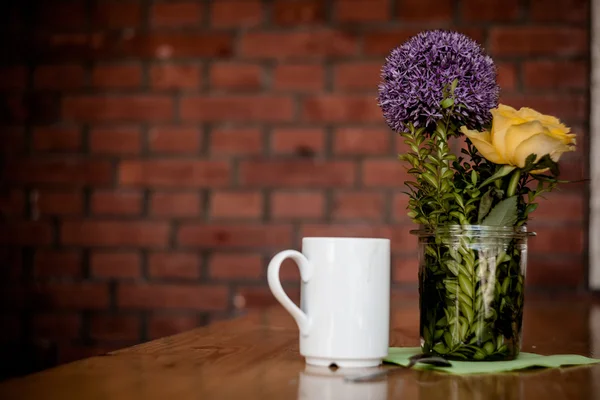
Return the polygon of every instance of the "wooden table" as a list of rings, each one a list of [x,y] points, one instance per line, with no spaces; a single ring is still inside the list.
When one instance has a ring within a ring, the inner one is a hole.
[[[463,377],[413,370],[399,372],[380,382],[353,384],[342,381],[344,370],[307,367],[298,352],[298,332],[290,317],[278,308],[261,311],[250,311],[242,317],[100,356],[87,359],[0,384],[0,399],[84,399],[88,400],[103,399],[317,399],[438,399],[600,399],[600,366],[545,370],[507,374]],[[585,302],[530,302],[526,306],[523,350],[542,354],[565,353],[593,354],[600,345],[600,308]],[[392,307],[392,346],[418,346],[418,306],[414,300],[397,300]]]

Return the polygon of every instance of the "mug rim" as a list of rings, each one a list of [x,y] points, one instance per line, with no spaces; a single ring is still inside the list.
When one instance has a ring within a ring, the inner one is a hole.
[[[323,241],[327,240],[334,241],[381,241],[390,242],[390,238],[366,237],[337,237],[315,236],[310,236],[306,237],[302,237],[302,241]]]

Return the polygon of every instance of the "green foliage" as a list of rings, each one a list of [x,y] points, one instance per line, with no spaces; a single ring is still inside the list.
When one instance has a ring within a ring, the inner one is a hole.
[[[523,309],[523,273],[520,268],[521,258],[519,239],[509,238],[499,246],[496,238],[492,238],[489,243],[473,237],[460,237],[461,241],[449,243],[436,234],[433,242],[424,246],[424,255],[419,273],[421,306],[421,334],[424,352],[450,358],[476,360],[495,360],[512,358],[518,353]],[[538,160],[535,154],[529,155],[523,168],[507,165],[497,165],[484,158],[467,138],[459,157],[451,153],[448,138],[460,136],[458,127],[451,125],[449,117],[430,129],[411,127],[401,134],[410,151],[398,157],[407,164],[411,180],[406,182],[409,198],[408,215],[416,223],[432,229],[448,225],[520,226],[527,223],[530,215],[537,207],[537,199],[557,186],[559,172],[558,165],[547,154]],[[454,101],[455,81],[446,88],[442,106],[452,112],[462,107]]]
[[[482,225],[493,226],[498,226],[502,227],[507,226],[513,226],[517,220],[517,204],[518,200],[516,196],[512,196],[501,201],[493,208],[481,222]]]
[[[449,117],[444,120],[440,120],[433,129],[410,126],[407,132],[400,133],[410,151],[404,154],[399,155],[399,159],[408,164],[408,172],[413,178],[405,183],[408,188],[409,202],[408,215],[415,223],[430,227],[446,225],[494,224],[503,223],[509,225],[519,226],[526,223],[530,215],[537,207],[536,199],[543,194],[552,191],[558,182],[559,167],[547,154],[536,161],[537,156],[533,154],[526,159],[526,164],[522,169],[509,165],[497,165],[483,158],[469,139],[465,139],[466,148],[461,150],[462,156],[458,157],[453,154],[448,143],[448,138],[459,136],[458,129],[450,124]],[[441,105],[452,110],[461,108],[454,101],[453,92],[457,86],[454,81],[445,91],[446,96]],[[501,211],[506,215],[500,220],[484,220],[489,213],[495,215]],[[515,197],[507,204],[511,204],[510,216],[506,205],[500,205],[504,200]],[[532,189],[532,182],[537,182],[537,187]]]
[[[524,276],[520,268],[521,248],[512,238],[499,243],[497,239],[463,233],[447,236],[441,235],[427,242],[423,264],[420,269],[420,286],[421,336],[423,340],[423,352],[453,359],[480,360],[500,360],[513,358],[518,354],[522,321]]]

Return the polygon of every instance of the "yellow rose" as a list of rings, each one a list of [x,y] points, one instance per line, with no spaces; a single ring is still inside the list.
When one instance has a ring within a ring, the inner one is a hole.
[[[478,132],[474,130],[469,130],[465,126],[461,127],[461,132],[465,134],[484,157],[493,163],[510,165],[523,168],[527,157],[532,154],[536,154],[538,160],[545,155],[549,155],[557,163],[562,153],[575,150],[575,135],[569,133],[570,129],[560,122],[557,118],[542,114],[532,109],[523,107],[518,111],[511,107],[504,105],[500,105],[491,111],[493,118],[491,131]]]

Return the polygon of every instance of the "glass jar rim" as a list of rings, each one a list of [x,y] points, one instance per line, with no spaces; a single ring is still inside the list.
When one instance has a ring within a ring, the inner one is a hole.
[[[421,237],[432,237],[439,233],[444,234],[483,234],[496,236],[523,237],[531,237],[536,236],[536,232],[528,232],[526,226],[524,225],[516,227],[514,226],[499,226],[477,225],[444,225],[436,227],[419,226],[421,228],[409,231],[412,234]]]

